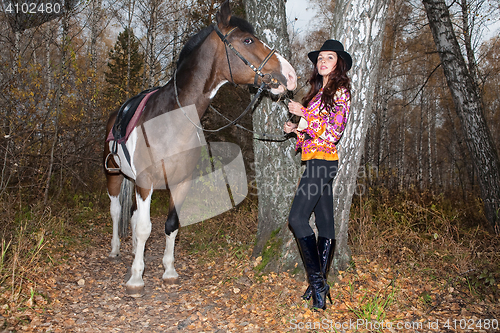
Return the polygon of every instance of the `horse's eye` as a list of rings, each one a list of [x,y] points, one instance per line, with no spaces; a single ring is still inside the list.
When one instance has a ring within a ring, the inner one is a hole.
[[[249,38],[246,38],[243,42],[245,43],[243,44],[249,45],[253,43],[253,39]]]

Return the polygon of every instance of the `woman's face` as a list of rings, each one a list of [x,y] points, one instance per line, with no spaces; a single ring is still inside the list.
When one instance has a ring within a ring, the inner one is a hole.
[[[325,76],[331,73],[335,68],[337,64],[337,61],[338,57],[336,52],[332,51],[321,51],[318,56],[317,64],[317,68],[319,75],[324,76]]]

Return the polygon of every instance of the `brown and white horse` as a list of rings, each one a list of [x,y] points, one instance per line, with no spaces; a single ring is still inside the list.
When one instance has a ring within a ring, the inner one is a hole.
[[[264,85],[263,80],[268,83],[266,87],[272,94],[280,94],[296,88],[296,75],[292,66],[282,57],[276,53],[254,36],[252,26],[246,21],[231,15],[228,1],[225,1],[217,14],[217,24],[203,29],[187,43],[181,52],[174,77],[149,98],[142,114],[125,144],[127,154],[121,146],[113,146],[113,142],[106,142],[104,149],[108,194],[111,201],[110,210],[113,223],[113,232],[110,257],[117,257],[120,252],[119,223],[128,223],[127,209],[131,215],[132,238],[135,255],[131,269],[131,276],[126,285],[127,293],[134,295],[142,293],[144,282],[142,277],[144,269],[144,246],[151,233],[150,205],[153,189],[166,188],[168,178],[168,187],[171,193],[170,198],[169,214],[165,223],[166,245],[163,260],[165,271],[162,278],[168,282],[176,282],[178,275],[174,267],[174,245],[179,226],[178,212],[187,194],[197,154],[179,155],[183,161],[182,165],[192,165],[192,168],[180,167],[175,158],[165,159],[155,166],[142,168],[138,173],[139,165],[148,158],[145,149],[154,141],[164,146],[171,145],[182,145],[196,135],[196,129],[177,130],[175,134],[168,130],[159,130],[149,133],[145,144],[139,142],[144,133],[144,125],[148,123],[159,127],[166,118],[161,116],[171,114],[185,106],[192,106],[199,121],[206,110],[217,91],[224,83],[231,81],[237,84]],[[117,115],[116,111],[110,116],[107,127],[108,132],[112,129]],[[135,184],[135,190],[126,190],[122,183]],[[135,191],[135,205],[131,202]],[[186,159],[194,159],[186,164]],[[186,150],[194,151],[188,146]],[[190,118],[188,123],[194,123]]]

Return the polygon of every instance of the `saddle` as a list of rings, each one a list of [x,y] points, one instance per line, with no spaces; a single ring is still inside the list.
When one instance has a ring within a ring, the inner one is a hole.
[[[115,141],[121,144],[126,142],[130,134],[134,128],[150,96],[159,89],[159,87],[155,87],[143,91],[137,95],[130,98],[120,107],[114,124],[107,138],[107,141]]]
[[[118,156],[118,145],[122,146],[123,153],[129,165],[131,161],[130,154],[125,144],[129,136],[135,127],[141,115],[150,96],[156,92],[160,87],[156,87],[144,91],[135,96],[134,96],[129,99],[120,107],[114,124],[107,137],[106,142],[114,141],[111,150],[111,151],[106,158],[104,164],[107,171],[113,173],[120,172],[121,166],[117,168],[108,167],[108,161],[110,157]]]

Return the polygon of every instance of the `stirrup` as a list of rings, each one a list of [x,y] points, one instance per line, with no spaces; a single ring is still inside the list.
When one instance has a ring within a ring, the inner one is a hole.
[[[119,173],[121,169],[121,160],[118,154],[116,153],[112,153],[110,152],[106,157],[105,159],[104,166],[107,172],[112,173]],[[116,168],[108,167],[108,163],[109,159],[112,155],[112,157],[117,156],[118,158],[118,167]]]

